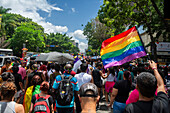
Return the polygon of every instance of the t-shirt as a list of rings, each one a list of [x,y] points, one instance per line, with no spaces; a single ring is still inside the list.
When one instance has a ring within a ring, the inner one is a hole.
[[[124,113],[169,113],[169,109],[168,107],[169,103],[168,96],[163,92],[158,92],[157,96],[153,99],[155,100],[149,101],[139,101],[135,103],[130,104],[126,106]]]
[[[15,78],[15,84],[17,88],[17,91],[21,90],[19,83],[20,82],[22,82],[22,78],[20,74],[16,73],[13,73],[13,74]]]
[[[108,77],[107,76],[106,81],[113,82],[115,79],[115,77],[111,72]]]
[[[73,87],[73,91],[78,91],[79,91],[77,79],[74,77],[70,80]],[[58,89],[60,83],[62,79],[61,76],[56,76],[53,86],[54,89]],[[61,108],[67,108],[74,107],[74,101],[75,95],[74,97],[74,92],[73,93],[73,98],[70,105],[64,106],[62,106],[58,105],[58,104],[56,99],[56,107]],[[63,75],[68,77],[72,75],[65,73],[64,73],[65,74]]]
[[[126,101],[129,95],[130,89],[131,91],[131,86],[128,80],[119,80],[121,81],[117,81],[114,86],[113,88],[118,89],[118,93],[115,99],[115,101],[122,103],[126,103]]]
[[[51,95],[48,99],[48,100],[50,107],[53,103],[53,99]],[[35,104],[36,98],[34,94],[31,101],[34,105]]]
[[[26,76],[26,69],[22,67],[19,67],[19,69],[18,73],[21,74],[22,78],[23,81]]]
[[[100,74],[100,70],[96,68],[97,69],[93,70],[92,74],[94,82],[95,85],[100,88],[102,87],[102,82]]]
[[[92,76],[86,73],[82,72],[80,73],[75,75],[76,80],[77,78],[79,88],[79,90],[81,86],[86,83],[90,83],[90,82],[92,78]]]
[[[137,89],[136,89],[132,91],[129,96],[126,102],[126,104],[128,104],[136,102],[139,100],[139,93]]]

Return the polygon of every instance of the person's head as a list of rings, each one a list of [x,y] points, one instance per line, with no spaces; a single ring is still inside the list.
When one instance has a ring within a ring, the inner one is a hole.
[[[130,67],[129,63],[125,63],[124,65],[123,63],[123,68],[126,69],[130,69]]]
[[[37,64],[33,64],[32,66],[32,70],[35,71],[39,70],[38,69],[38,65]]]
[[[60,65],[56,63],[55,64],[55,71],[59,72],[60,70]]]
[[[19,69],[19,67],[18,66],[14,66],[13,65],[12,70],[14,74],[18,73]]]
[[[81,103],[81,106],[84,106],[82,108],[86,105],[90,104],[88,103],[95,104],[96,104],[100,97],[98,91],[98,89],[96,85],[92,83],[87,83],[83,84],[80,88],[79,92],[80,94],[79,98]]]
[[[90,64],[90,59],[88,58],[86,58],[86,63],[89,64]]]
[[[123,75],[124,79],[129,81],[130,84],[132,84],[131,73],[130,71],[124,71]]]
[[[142,72],[146,72],[145,68],[140,66],[140,67],[137,68],[137,74],[140,74]]]
[[[148,72],[143,72],[138,75],[140,76],[137,76],[137,89],[138,89],[140,94],[145,97],[150,98],[154,96],[157,86],[157,81],[154,75]]]
[[[96,66],[98,69],[102,69],[103,68],[103,64],[101,62],[97,62]]]
[[[49,88],[49,83],[46,81],[45,81],[41,83],[40,88],[41,91],[48,92]]]
[[[115,71],[114,67],[110,67],[112,68],[109,68],[110,73],[113,75],[115,75]]]
[[[55,66],[53,62],[50,66],[51,69],[55,69]]]
[[[81,71],[82,72],[86,72],[86,71],[88,68],[88,64],[84,63],[82,63],[80,67]]]
[[[32,68],[35,63],[35,61],[30,61],[29,66],[29,67],[32,71],[34,69]]]
[[[8,72],[5,72],[1,74],[2,80],[5,81],[11,81],[11,82],[15,81],[14,75],[12,73]]]
[[[66,64],[64,68],[65,69],[65,73],[70,74],[72,70],[72,65],[70,64]]]
[[[10,67],[11,61],[10,59],[7,59],[5,65],[6,63],[7,68],[9,65]]]
[[[40,76],[38,75],[34,75],[31,81],[31,84],[35,86],[38,85],[40,85],[42,82],[42,80]]]
[[[17,89],[14,83],[12,82],[3,82],[1,86],[1,92],[2,100],[8,100],[12,101],[12,97],[13,98],[15,94]]]
[[[26,61],[22,61],[21,64],[22,67],[25,67],[26,65]]]

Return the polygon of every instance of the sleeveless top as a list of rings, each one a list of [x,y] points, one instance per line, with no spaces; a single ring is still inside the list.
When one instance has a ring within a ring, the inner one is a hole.
[[[15,110],[15,106],[16,102],[12,101],[10,102],[0,102],[0,113],[16,113]]]

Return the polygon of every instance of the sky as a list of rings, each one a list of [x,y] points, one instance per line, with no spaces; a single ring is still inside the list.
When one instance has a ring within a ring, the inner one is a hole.
[[[58,32],[63,34],[65,33],[69,36],[74,38],[72,39],[79,43],[79,48],[81,52],[84,52],[86,48],[87,50],[88,45],[87,43],[86,36],[83,35],[83,29],[87,23],[88,22],[93,18],[95,18],[100,7],[103,3],[103,1],[101,0],[0,0],[0,5],[4,7],[5,8],[9,8],[13,9],[9,12],[13,13],[20,14],[25,17],[31,18],[34,22],[36,22],[43,27],[44,27],[46,33],[54,33]]]

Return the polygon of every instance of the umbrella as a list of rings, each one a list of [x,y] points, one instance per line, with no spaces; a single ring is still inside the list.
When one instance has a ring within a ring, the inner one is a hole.
[[[61,64],[65,63],[69,61],[74,61],[74,59],[70,54],[66,53],[55,52],[51,52],[47,54],[43,54],[38,57],[37,58],[35,61],[48,61],[59,62],[57,63]]]
[[[43,53],[45,54],[41,54],[37,57],[36,57],[35,61],[46,61],[47,57],[48,57],[49,53]]]

